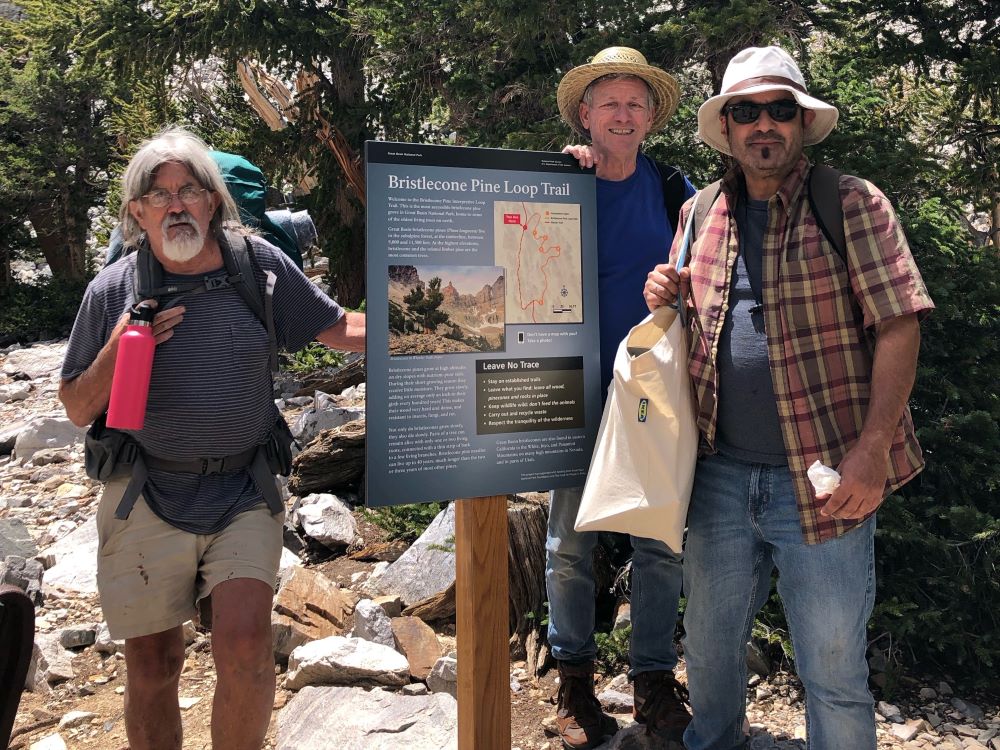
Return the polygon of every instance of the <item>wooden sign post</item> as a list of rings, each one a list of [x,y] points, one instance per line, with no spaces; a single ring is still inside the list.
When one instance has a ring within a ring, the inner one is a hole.
[[[508,750],[511,746],[511,718],[508,633],[509,609],[507,496],[500,496],[457,500],[455,524],[457,645],[458,657],[458,750]]]

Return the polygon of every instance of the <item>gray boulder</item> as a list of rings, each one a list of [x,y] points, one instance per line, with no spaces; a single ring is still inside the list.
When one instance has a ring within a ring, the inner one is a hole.
[[[354,611],[355,621],[352,635],[359,638],[395,649],[395,640],[391,620],[382,608],[369,599],[362,599],[357,604]]]
[[[97,627],[95,624],[88,625],[72,626],[62,629],[59,633],[59,642],[62,647],[68,649],[74,649],[81,648],[95,644]]]
[[[455,580],[455,561],[454,550],[455,516],[454,503],[450,503],[446,509],[440,512],[424,532],[399,559],[389,565],[373,584],[381,593],[399,596],[407,606],[447,590]]]
[[[0,584],[7,584],[15,586],[23,590],[37,607],[43,603],[42,583],[45,570],[41,563],[33,559],[27,559],[14,555],[7,555],[0,565]]]
[[[457,698],[457,659],[451,654],[438,659],[426,681],[428,689],[433,693],[446,693]]]
[[[17,518],[0,518],[0,559],[13,555],[25,558],[33,558],[38,551],[29,531],[23,522]]]
[[[15,441],[13,455],[17,458],[28,461],[36,451],[44,449],[55,449],[68,447],[76,443],[82,443],[87,428],[80,428],[76,426],[66,418],[60,417],[44,417],[37,420],[30,426],[19,433]]]

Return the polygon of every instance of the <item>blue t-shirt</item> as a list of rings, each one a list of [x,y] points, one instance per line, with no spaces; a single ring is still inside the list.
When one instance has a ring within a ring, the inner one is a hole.
[[[674,231],[667,218],[660,175],[653,161],[639,153],[635,172],[625,180],[614,181],[598,178],[596,186],[598,253],[598,288],[600,311],[601,382],[604,395],[612,379],[614,359],[619,345],[630,329],[649,314],[642,293],[648,272],[656,265],[667,261]],[[680,175],[685,184],[685,199],[697,192],[685,177]]]
[[[787,465],[787,457],[780,426],[769,361],[762,298],[763,241],[768,222],[768,201],[749,200],[744,196],[738,203],[735,211],[739,241],[739,254],[732,274],[727,314],[720,334],[717,357],[719,382],[718,395],[717,448],[720,453],[742,461],[772,465]]]

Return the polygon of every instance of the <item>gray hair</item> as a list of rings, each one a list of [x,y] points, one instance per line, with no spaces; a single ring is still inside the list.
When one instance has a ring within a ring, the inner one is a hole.
[[[657,100],[652,88],[646,80],[640,76],[629,73],[610,73],[597,78],[588,85],[584,92],[582,99],[589,107],[593,107],[593,90],[595,86],[603,82],[623,80],[633,80],[642,82],[645,86],[647,94],[647,104],[651,112],[656,110],[657,104]]]
[[[140,198],[151,190],[157,171],[162,164],[172,162],[185,166],[200,185],[217,194],[220,199],[220,204],[211,220],[210,229],[217,235],[223,228],[239,230],[242,226],[238,209],[223,180],[217,164],[211,156],[207,145],[197,136],[181,127],[172,126],[163,130],[142,144],[129,163],[122,177],[122,203],[120,211],[120,219],[125,247],[129,249],[137,246],[143,234],[141,227],[129,211],[129,203]]]

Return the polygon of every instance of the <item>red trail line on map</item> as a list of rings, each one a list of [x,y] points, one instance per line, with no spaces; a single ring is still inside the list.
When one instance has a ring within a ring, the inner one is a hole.
[[[546,234],[541,234],[540,241],[537,226],[541,220],[539,211],[529,215],[526,206],[522,201],[522,208],[525,218],[525,222],[521,227],[522,232],[519,240],[516,261],[516,272],[518,288],[518,303],[523,311],[530,307],[532,322],[537,322],[535,315],[535,307],[544,303],[544,299],[548,286],[548,277],[545,269],[549,262],[561,254],[561,246],[555,246],[547,249],[544,244],[550,237]],[[544,280],[540,296],[536,299],[531,299],[525,305],[521,301],[524,297],[521,280],[521,260],[528,228],[533,219],[536,225],[531,231],[532,238],[539,242],[537,252],[546,255],[544,262],[539,265],[538,269]]]

